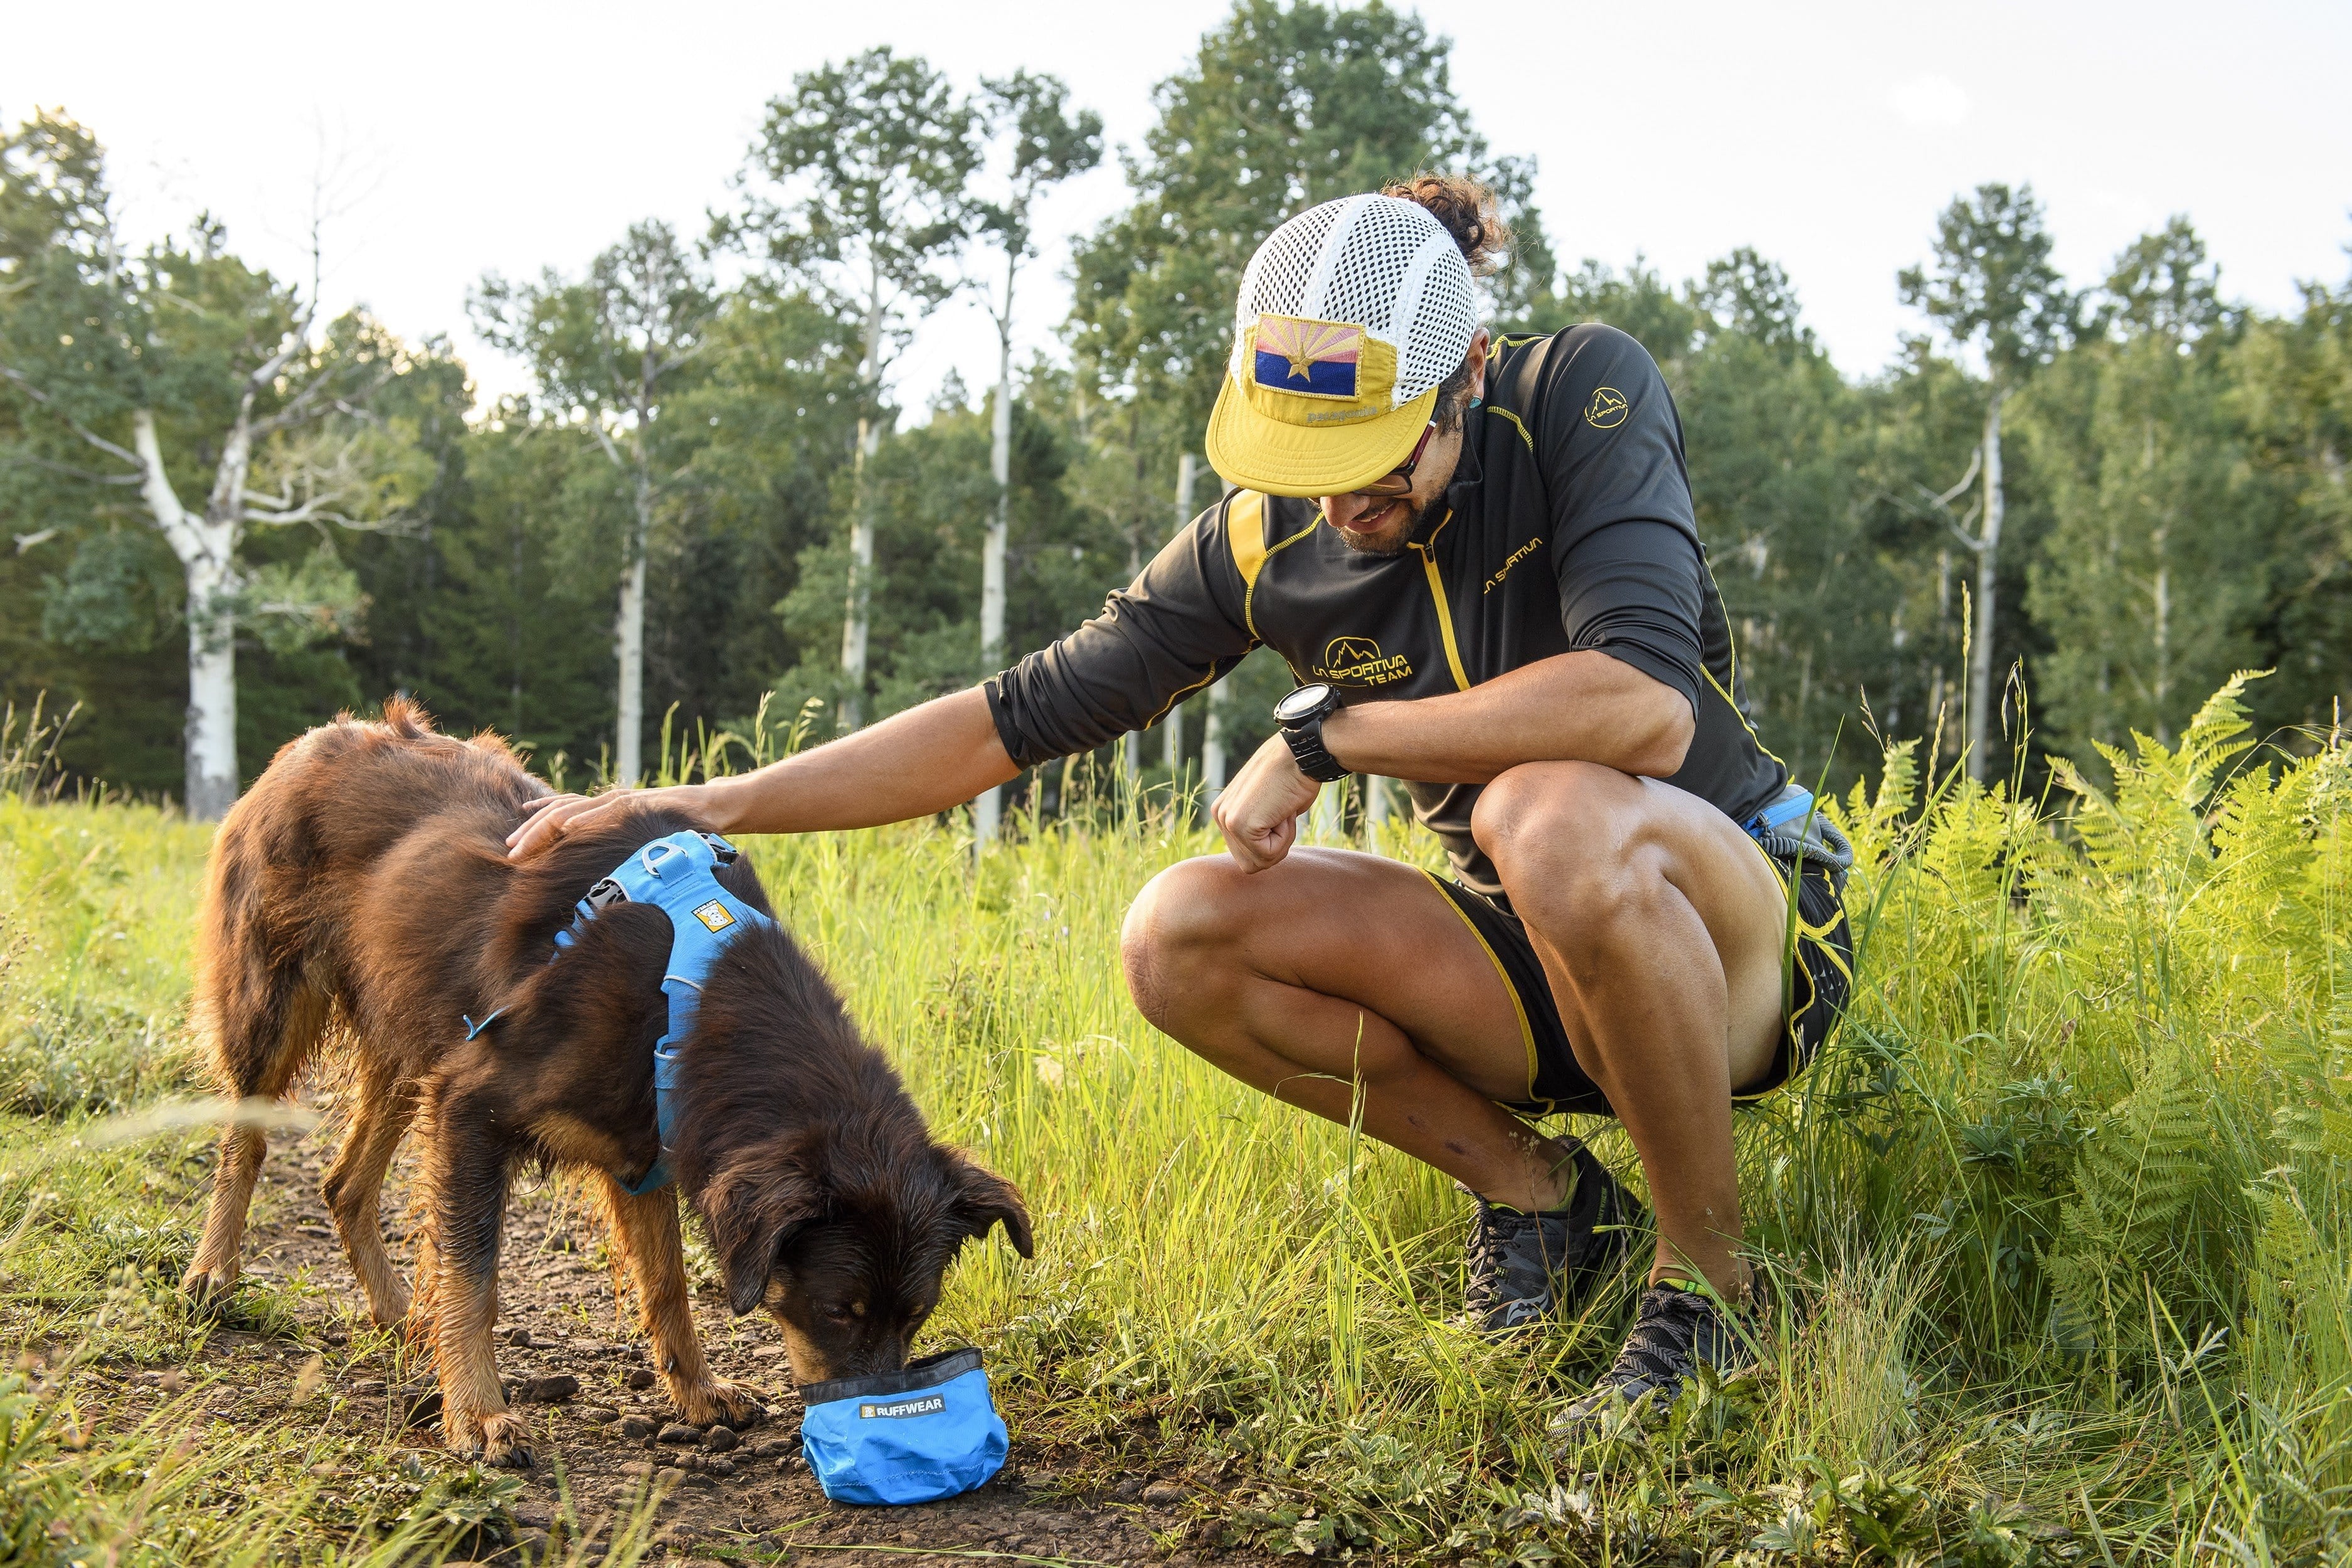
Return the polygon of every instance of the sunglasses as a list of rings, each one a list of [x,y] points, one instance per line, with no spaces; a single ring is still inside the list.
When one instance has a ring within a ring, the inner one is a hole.
[[[1412,476],[1437,428],[1433,419],[1425,428],[1403,464],[1384,477],[1370,483],[1358,487],[1350,493],[1370,497],[1392,499],[1409,494],[1412,486]]]

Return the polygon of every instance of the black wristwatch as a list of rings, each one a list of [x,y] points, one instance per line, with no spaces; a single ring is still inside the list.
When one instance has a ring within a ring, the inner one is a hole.
[[[1301,771],[1318,782],[1329,783],[1341,779],[1350,771],[1333,758],[1322,742],[1322,722],[1344,706],[1337,690],[1328,684],[1314,683],[1299,687],[1275,704],[1274,715]]]

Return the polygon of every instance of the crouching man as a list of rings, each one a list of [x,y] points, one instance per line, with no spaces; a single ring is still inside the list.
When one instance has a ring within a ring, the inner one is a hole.
[[[1426,176],[1303,212],[1270,235],[1244,274],[1231,357],[1204,448],[1230,487],[1092,621],[992,680],[748,775],[669,793],[719,832],[791,832],[876,825],[947,809],[1035,765],[1150,724],[1265,643],[1285,658],[1300,684],[1276,709],[1279,732],[1244,766],[1213,809],[1229,852],[1171,867],[1142,890],[1122,933],[1129,989],[1150,1022],[1224,1071],[1306,1110],[1345,1122],[1359,1078],[1365,1131],[1453,1176],[1471,1195],[1469,1309],[1494,1333],[1574,1310],[1644,1224],[1638,1204],[1581,1142],[1538,1129],[1556,1111],[1615,1115],[1642,1160],[1658,1241],[1633,1330],[1615,1364],[1556,1424],[1574,1436],[1622,1399],[1663,1412],[1702,1361],[1727,1371],[1751,1355],[1732,1104],[1785,1084],[1818,1049],[1847,993],[1851,947],[1839,894],[1848,855],[1742,716],[1729,627],[1698,544],[1675,410],[1654,363],[1632,338],[1601,325],[1497,342],[1481,326],[1474,281],[1507,244],[1488,192],[1466,180]],[[1446,846],[1451,880],[1368,853],[1295,847],[1298,822],[1322,788],[1350,771],[1406,780],[1417,818]],[[559,796],[517,831],[514,853],[530,853],[601,803]]]

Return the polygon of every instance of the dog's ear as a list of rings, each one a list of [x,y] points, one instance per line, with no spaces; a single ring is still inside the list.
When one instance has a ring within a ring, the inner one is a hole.
[[[974,1238],[984,1237],[992,1226],[1002,1222],[1013,1246],[1024,1259],[1034,1258],[1034,1242],[1029,1217],[1022,1194],[1013,1184],[954,1150],[941,1151],[958,1191],[957,1212]]]
[[[747,1176],[721,1177],[708,1212],[714,1250],[719,1255],[730,1306],[735,1316],[744,1316],[761,1305],[778,1258],[798,1232],[823,1217],[824,1199],[815,1184],[798,1170],[785,1169],[756,1178]]]

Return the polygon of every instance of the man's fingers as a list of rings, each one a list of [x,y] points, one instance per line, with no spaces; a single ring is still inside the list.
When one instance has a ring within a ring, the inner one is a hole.
[[[589,798],[567,795],[532,804],[541,807],[508,837],[509,858],[524,858],[543,849],[563,836],[573,820],[599,812],[611,803],[610,797]]]

